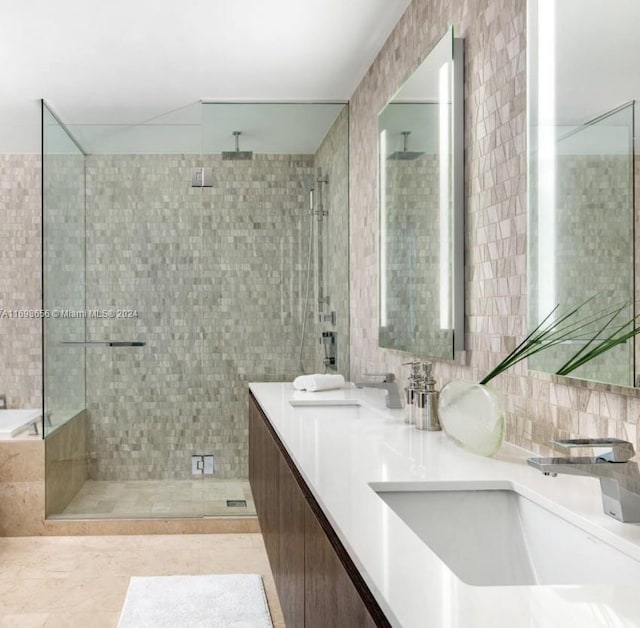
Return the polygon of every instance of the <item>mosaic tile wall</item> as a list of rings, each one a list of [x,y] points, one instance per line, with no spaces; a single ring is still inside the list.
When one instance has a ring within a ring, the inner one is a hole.
[[[580,304],[593,295],[598,295],[592,306],[583,309],[583,316],[606,308],[613,309],[624,304],[624,294],[628,303],[633,302],[633,271],[632,220],[633,192],[630,177],[630,156],[614,155],[560,155],[557,159],[557,190],[556,233],[563,246],[556,251],[556,301],[567,306]],[[576,370],[575,374],[583,378],[626,386],[633,386],[633,343],[629,342],[618,346]],[[581,348],[572,342],[541,353],[530,360],[530,368],[553,373]],[[537,235],[532,232],[530,239],[530,248],[534,261],[537,248]],[[634,316],[630,305],[619,318],[620,324]],[[537,286],[536,261],[531,266],[531,286]],[[531,308],[537,307],[536,291],[532,290]]]
[[[380,327],[379,346],[392,347],[424,355],[446,356],[451,355],[453,343],[452,333],[440,329],[439,293],[440,289],[440,251],[439,246],[440,218],[438,206],[439,200],[439,156],[426,154],[412,160],[386,160],[386,173],[386,295],[387,325]]]
[[[39,155],[0,155],[0,308],[7,310],[40,310],[42,306],[40,272],[41,263],[40,230],[41,217],[40,196],[41,167]],[[10,318],[0,315],[0,394],[6,395],[8,406],[14,408],[40,407],[42,403],[41,321],[33,318]]]
[[[153,156],[92,156],[87,159],[87,308],[132,309],[139,317],[89,320],[88,338],[98,340],[141,340],[145,347],[125,348],[96,347],[87,351],[90,477],[103,480],[189,478],[191,473],[191,454],[214,454],[217,477],[245,477],[247,473],[247,382],[292,379],[298,374],[298,357],[308,241],[308,200],[302,182],[315,168],[313,155],[254,155],[253,161],[224,161],[218,156],[157,155]],[[215,180],[212,188],[191,188],[188,180],[191,166],[212,166]],[[316,348],[312,338],[306,345],[305,363],[313,364]],[[340,266],[347,268],[346,256]]]
[[[329,214],[323,218],[323,239],[322,244],[325,293],[330,299],[329,304],[324,308],[325,313],[336,311],[336,326],[328,322],[316,324],[313,339],[316,349],[316,372],[324,372],[323,362],[324,348],[318,341],[322,331],[337,331],[337,372],[349,379],[349,223],[348,188],[349,184],[348,165],[348,107],[344,107],[315,154],[315,166],[321,168],[323,175],[330,177],[325,189],[324,205]]]
[[[452,23],[457,37],[465,37],[465,150],[467,219],[466,224],[466,351],[459,363],[437,362],[435,373],[441,385],[452,378],[478,379],[493,367],[526,333],[526,66],[525,0],[469,0],[457,3],[445,0],[413,0],[350,101],[351,374],[354,380],[366,371],[392,370],[400,374],[409,354],[377,349],[378,308],[377,271],[377,113]],[[548,442],[555,437],[610,435],[627,438],[638,445],[637,423],[640,419],[640,399],[635,391],[528,372],[523,363],[493,381],[503,395],[507,411],[507,440],[537,452],[549,452]]]

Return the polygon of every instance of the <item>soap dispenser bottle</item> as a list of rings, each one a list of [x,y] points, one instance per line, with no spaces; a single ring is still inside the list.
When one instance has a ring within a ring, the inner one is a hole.
[[[424,363],[423,368],[424,375],[423,378],[424,386],[415,392],[415,424],[417,429],[429,431],[437,431],[441,430],[438,414],[438,392],[435,387],[436,381],[432,376],[433,368],[431,363]]]
[[[412,361],[414,362],[405,363],[406,366],[411,366],[411,372],[408,381],[408,385],[405,389],[404,423],[415,424],[415,395],[421,379],[420,370],[420,361]]]

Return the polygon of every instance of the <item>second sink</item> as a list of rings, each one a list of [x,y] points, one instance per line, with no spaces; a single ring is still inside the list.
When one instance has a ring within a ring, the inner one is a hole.
[[[631,584],[640,581],[640,562],[513,490],[498,488],[494,489],[460,490],[451,485],[443,490],[443,484],[430,490],[409,485],[400,488],[397,484],[378,483],[370,485],[396,513],[464,583],[481,586],[530,585]]]

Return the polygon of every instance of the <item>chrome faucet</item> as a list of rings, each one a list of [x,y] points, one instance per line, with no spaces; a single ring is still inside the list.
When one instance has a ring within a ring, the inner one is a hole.
[[[632,444],[626,441],[614,438],[603,438],[601,439],[573,439],[552,441],[555,445],[565,448],[585,447],[592,448],[606,448],[607,451],[595,457],[569,457],[529,458],[526,462],[546,475],[554,477],[560,474],[581,475],[599,478],[601,487],[604,513],[622,522],[640,523],[640,471],[637,463],[629,460],[636,454]]]
[[[386,391],[385,399],[386,407],[392,409],[398,409],[403,408],[394,374],[392,373],[375,374],[365,373],[365,376],[372,376],[383,377],[383,382],[356,382],[355,385],[358,388],[365,388],[363,387],[385,389]]]

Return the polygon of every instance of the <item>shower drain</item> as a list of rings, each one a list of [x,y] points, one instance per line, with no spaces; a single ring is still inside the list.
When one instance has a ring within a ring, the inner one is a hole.
[[[247,503],[246,500],[226,500],[227,507],[247,507]]]

